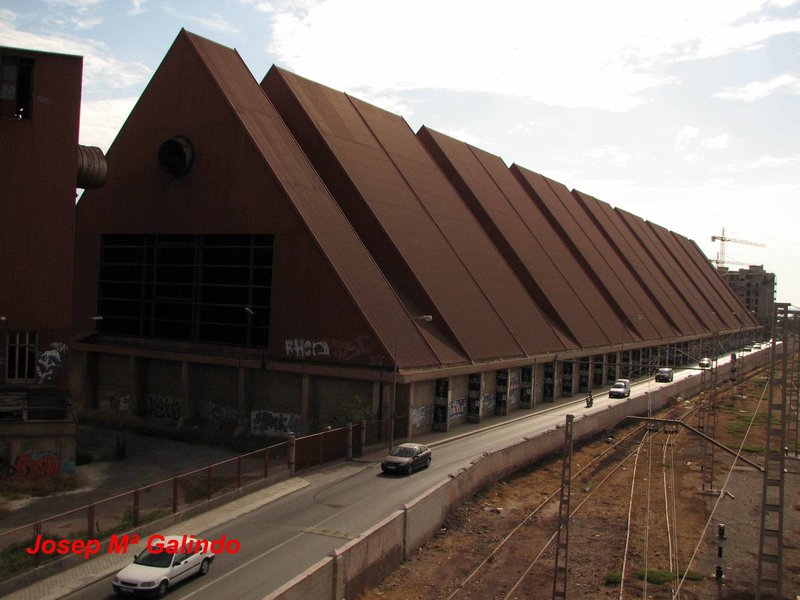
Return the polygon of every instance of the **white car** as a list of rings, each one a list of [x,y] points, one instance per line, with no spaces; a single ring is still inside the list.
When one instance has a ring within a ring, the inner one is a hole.
[[[162,598],[171,586],[195,574],[204,575],[208,573],[214,554],[208,549],[201,549],[202,544],[196,544],[205,541],[190,537],[189,543],[185,543],[187,536],[166,536],[150,544],[151,551],[146,550],[136,556],[134,562],[121,570],[114,578],[112,584],[113,591],[120,596],[137,595],[154,595]],[[178,550],[175,552],[171,551],[172,547]]]
[[[699,362],[699,367],[702,369],[706,369],[711,367],[712,363],[710,358],[704,357]]]

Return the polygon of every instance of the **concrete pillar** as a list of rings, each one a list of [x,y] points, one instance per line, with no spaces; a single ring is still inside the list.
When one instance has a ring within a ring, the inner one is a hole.
[[[186,420],[191,418],[194,413],[194,408],[191,404],[190,385],[190,364],[186,361],[181,361],[181,416],[178,421],[177,427],[180,428],[185,424]]]
[[[129,413],[140,416],[144,415],[145,401],[145,390],[146,364],[145,359],[135,356],[131,356],[129,360],[129,366],[131,373],[131,396],[129,406]]]
[[[237,394],[237,422],[233,437],[239,437],[244,435],[248,432],[250,408],[247,393],[247,378],[248,370],[240,366],[238,369]]]
[[[309,424],[309,409],[310,387],[310,375],[306,374],[302,374],[302,387],[300,403],[301,415],[304,423]]]

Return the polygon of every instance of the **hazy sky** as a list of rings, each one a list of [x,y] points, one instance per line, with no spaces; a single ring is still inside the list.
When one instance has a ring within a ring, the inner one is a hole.
[[[0,44],[84,56],[84,80],[80,143],[108,149],[129,112],[182,27],[237,50],[258,82],[274,64],[402,115],[415,131],[423,124],[477,146],[673,230],[696,241],[709,258],[715,258],[720,246],[710,240],[725,228],[727,236],[766,244],[765,248],[729,242],[726,252],[729,261],[761,265],[778,275],[777,300],[800,304],[800,268],[797,264],[800,192],[800,0],[540,1],[481,0],[286,0],[0,0]]]

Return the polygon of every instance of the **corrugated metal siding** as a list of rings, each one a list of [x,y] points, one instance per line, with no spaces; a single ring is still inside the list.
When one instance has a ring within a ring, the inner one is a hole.
[[[647,221],[643,226],[661,245],[669,255],[671,261],[679,267],[688,281],[694,286],[698,296],[702,298],[707,317],[711,319],[709,328],[713,331],[720,331],[729,329],[735,318],[730,314],[731,310],[726,307],[715,290],[702,275],[695,264],[686,258],[684,253],[678,242],[670,235],[668,230]]]
[[[544,289],[536,280],[530,268],[548,260],[526,225],[497,186],[470,147],[463,143],[423,127],[417,135],[453,185],[532,298],[541,312],[531,316],[544,321],[535,327],[537,334],[541,336],[540,347],[542,351],[547,351],[577,347],[575,338],[556,307],[553,288]],[[501,160],[502,174],[507,178],[511,177]],[[552,271],[557,272],[555,265],[549,265]]]
[[[695,243],[681,235],[674,232],[668,232],[684,252],[687,260],[693,263],[701,275],[715,291],[729,312],[731,319],[726,314],[726,321],[732,330],[741,327],[751,327],[758,326],[758,322],[748,311],[746,307]]]
[[[375,260],[391,278],[392,263],[384,257],[397,252],[411,269],[433,305],[469,357],[474,360],[521,355],[522,350],[461,259],[447,241],[350,101],[345,95],[285,72],[273,68],[263,84],[269,97],[278,103],[278,108],[284,115],[287,108],[275,88],[288,86],[308,119],[321,134],[324,142],[333,154],[344,177],[327,177],[326,182],[338,200],[342,194],[350,199],[343,209],[357,231],[363,235],[364,211],[366,207],[370,221],[379,225],[364,240]],[[293,121],[288,124],[296,136],[303,136],[308,127],[300,128]],[[300,142],[305,148],[314,141],[300,137]],[[353,198],[361,200],[361,206],[353,207]],[[319,171],[329,173],[320,166]],[[343,181],[345,176],[351,185]]]
[[[78,57],[0,48],[0,54],[29,58],[34,60],[31,119],[0,118],[0,162],[3,166],[3,184],[0,188],[0,269],[6,284],[0,286],[0,307],[10,329],[68,331],[70,327],[78,137],[81,90],[82,59]],[[59,340],[68,343],[68,337]]]
[[[614,209],[631,232],[649,258],[671,283],[686,305],[706,331],[716,331],[719,323],[703,296],[697,289],[695,285],[680,266],[665,250],[662,244],[646,227],[644,220],[629,213],[619,208]]]
[[[520,206],[521,214],[530,214],[528,225],[530,229],[561,274],[572,291],[571,295],[579,304],[570,304],[565,308],[575,314],[569,317],[576,319],[570,328],[574,331],[581,331],[582,347],[612,343],[620,338],[624,329],[623,323],[610,304],[587,274],[580,261],[576,259],[571,243],[563,238],[541,200],[542,196],[553,193],[541,177],[529,170],[515,164],[510,171],[527,196],[527,204]]]
[[[702,332],[702,326],[683,303],[677,301],[675,292],[670,282],[666,281],[652,262],[647,260],[639,244],[633,245],[629,240],[632,236],[612,207],[608,204],[574,189],[573,194],[596,223],[618,255],[629,267],[629,271],[639,278],[643,287],[650,290],[666,310],[669,319],[675,323],[680,335],[688,336]]]
[[[542,317],[540,311],[489,237],[407,125],[401,118],[362,102],[353,100],[354,105],[408,185],[412,194],[430,217],[443,239],[457,255],[510,333],[516,339],[522,353],[532,355],[561,349],[558,339]],[[482,319],[477,313],[473,318]]]
[[[614,298],[619,304],[628,323],[639,330],[644,339],[672,338],[678,332],[666,318],[662,307],[654,302],[651,296],[611,247],[606,237],[598,230],[597,225],[586,213],[576,199],[562,183],[543,177],[554,192],[560,204],[551,203],[553,214],[580,248],[590,268],[597,273],[604,293]],[[618,293],[624,288],[629,294]],[[642,320],[638,319],[637,315],[642,315]]]

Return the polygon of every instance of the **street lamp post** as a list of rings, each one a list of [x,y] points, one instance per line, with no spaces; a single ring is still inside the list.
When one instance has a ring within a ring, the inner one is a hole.
[[[395,337],[393,359],[394,364],[393,369],[393,380],[390,413],[389,446],[389,451],[393,450],[395,418],[398,368],[398,361],[397,357],[399,345],[400,334],[402,329],[402,324],[397,330]],[[432,315],[426,314],[410,318],[411,321],[422,321],[431,322],[433,319]]]

